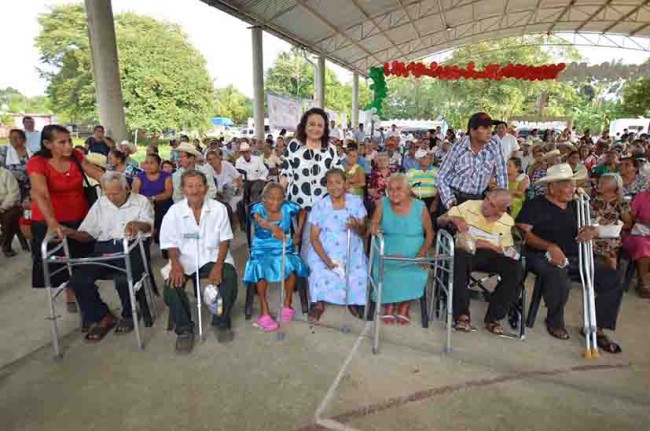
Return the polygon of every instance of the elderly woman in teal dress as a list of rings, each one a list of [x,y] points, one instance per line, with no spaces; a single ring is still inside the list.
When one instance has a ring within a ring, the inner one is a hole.
[[[296,285],[297,277],[307,277],[308,269],[301,257],[295,250],[294,245],[289,236],[291,231],[292,220],[294,216],[298,215],[298,231],[302,228],[305,219],[304,212],[297,204],[285,200],[284,188],[276,183],[269,183],[265,188],[262,194],[262,202],[254,205],[251,210],[251,221],[254,225],[254,235],[252,240],[251,255],[246,265],[243,279],[244,283],[255,283],[261,306],[260,315],[256,322],[256,326],[266,332],[276,331],[278,324],[270,315],[266,294],[269,282],[280,282],[284,277],[286,293],[282,311],[279,317],[283,323],[291,322],[294,312],[292,305],[292,294]],[[282,241],[286,241],[286,258],[284,275],[282,273]]]
[[[382,197],[373,215],[370,226],[371,233],[382,232],[385,240],[385,254],[409,258],[424,258],[432,245],[434,238],[434,230],[425,203],[411,196],[407,178],[404,174],[393,174],[388,181],[388,197]],[[382,302],[384,308],[381,320],[386,324],[408,325],[410,321],[410,301],[421,298],[428,278],[427,268],[416,264],[396,261],[386,261],[384,267]],[[373,278],[377,280],[378,265],[374,265]]]

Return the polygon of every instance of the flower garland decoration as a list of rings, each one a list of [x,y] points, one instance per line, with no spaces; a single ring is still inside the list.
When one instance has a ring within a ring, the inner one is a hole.
[[[481,70],[476,69],[476,64],[470,61],[465,68],[455,65],[446,66],[433,62],[429,64],[412,62],[406,64],[398,60],[391,63],[385,63],[383,67],[384,76],[416,77],[427,76],[444,80],[473,79],[500,80],[508,78],[531,81],[546,80],[555,80],[561,72],[566,69],[566,64],[562,63],[536,66],[510,63],[504,66],[497,64],[489,64]]]

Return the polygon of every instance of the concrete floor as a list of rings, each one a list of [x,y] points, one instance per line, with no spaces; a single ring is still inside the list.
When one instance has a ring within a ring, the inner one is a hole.
[[[412,326],[382,328],[381,353],[371,354],[368,327],[337,307],[329,307],[321,325],[313,327],[296,320],[286,330],[286,339],[278,342],[274,334],[264,334],[242,318],[243,290],[234,314],[236,337],[232,345],[219,345],[210,331],[189,357],[174,354],[174,334],[165,331],[166,309],[158,299],[161,314],[154,327],[144,329],[146,349],[138,352],[133,335],[109,335],[97,346],[83,342],[76,316],[62,312],[65,354],[61,362],[52,359],[44,293],[30,290],[30,263],[26,254],[10,259],[1,258],[0,317],[0,430],[302,430],[342,429],[377,430],[536,430],[563,429],[650,430],[650,345],[647,334],[650,304],[629,293],[624,300],[616,338],[622,343],[624,354],[616,356],[604,354],[600,359],[588,361],[581,358],[582,340],[576,332],[580,322],[581,300],[579,290],[573,290],[567,313],[571,340],[564,342],[550,338],[542,327],[543,308],[538,323],[525,341],[497,338],[482,330],[468,334],[452,334],[453,352],[442,354],[444,332],[439,324],[422,330],[416,317]],[[113,308],[120,306],[113,289],[108,284],[101,291]],[[239,267],[243,268],[245,254],[240,237],[234,246]],[[482,316],[486,304],[473,300],[473,316]],[[340,331],[343,320],[352,327],[349,335]],[[155,257],[155,267],[160,267],[160,257]]]

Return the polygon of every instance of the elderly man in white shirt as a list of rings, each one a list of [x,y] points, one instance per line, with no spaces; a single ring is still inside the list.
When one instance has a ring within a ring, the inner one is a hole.
[[[85,257],[102,256],[112,253],[123,252],[123,238],[134,238],[139,233],[150,234],[153,224],[154,210],[146,197],[130,192],[126,178],[122,174],[115,172],[106,172],[100,180],[105,194],[91,207],[88,214],[77,230],[61,226],[61,234],[77,241],[86,242],[95,241],[93,255]],[[79,303],[85,324],[92,325],[85,337],[87,341],[98,342],[117,324],[115,333],[127,333],[134,329],[133,311],[130,300],[128,281],[125,273],[100,265],[84,265],[75,267],[70,282]],[[99,279],[113,279],[122,304],[122,314],[119,322],[100,297],[95,282]],[[144,272],[144,266],[138,249],[133,249],[130,259],[133,279],[138,280]],[[124,260],[117,260],[104,262],[116,266],[123,267]]]
[[[251,154],[251,148],[249,144],[243,143],[240,147],[240,155],[235,164],[236,169],[246,172],[244,187],[245,194],[248,193],[251,202],[254,202],[258,200],[265,185],[269,172],[268,168],[264,165],[262,158]]]
[[[191,317],[189,300],[185,288],[186,281],[190,279],[195,280],[197,270],[201,278],[207,278],[218,290],[223,302],[221,315],[213,315],[212,324],[215,329],[218,342],[223,343],[231,341],[234,336],[231,327],[230,313],[237,297],[237,275],[233,258],[229,250],[229,243],[233,236],[226,208],[222,203],[206,198],[208,180],[201,171],[188,171],[181,176],[182,188],[185,198],[171,207],[163,219],[160,235],[160,248],[168,251],[170,261],[168,265],[169,273],[165,284],[164,295],[165,303],[169,306],[170,318],[177,334],[176,351],[180,353],[190,353],[194,345],[193,324]]]
[[[35,129],[35,120],[30,116],[25,116],[22,120],[23,125],[27,143],[27,148],[31,154],[38,152],[41,148],[41,132],[36,130]]]
[[[175,203],[181,201],[183,197],[181,182],[181,178],[184,172],[191,170],[196,170],[201,172],[208,178],[212,179],[216,174],[210,165],[205,164],[201,165],[197,164],[198,160],[202,159],[203,155],[193,145],[188,142],[182,142],[171,151],[179,153],[179,169],[172,175],[173,191],[172,199]],[[208,181],[207,196],[210,199],[215,199],[217,191],[214,181]]]

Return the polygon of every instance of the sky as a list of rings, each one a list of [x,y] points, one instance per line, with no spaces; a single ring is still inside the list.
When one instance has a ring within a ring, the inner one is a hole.
[[[208,69],[216,87],[222,87],[232,84],[248,96],[252,97],[252,51],[249,25],[198,0],[113,0],[113,13],[129,11],[176,23],[188,34],[191,42],[206,58]],[[0,15],[3,19],[0,28],[0,40],[4,41],[2,51],[4,59],[0,72],[0,88],[11,86],[29,96],[43,95],[47,84],[38,75],[39,57],[34,41],[39,32],[38,15],[46,13],[49,7],[59,4],[80,3],[80,0],[1,0],[0,5]],[[578,47],[579,51],[589,63],[599,63],[619,59],[626,63],[637,64],[646,60],[650,55],[637,51],[604,48]],[[269,68],[279,53],[290,49],[292,45],[264,32],[264,68]],[[328,62],[342,82],[351,81],[351,73]]]

